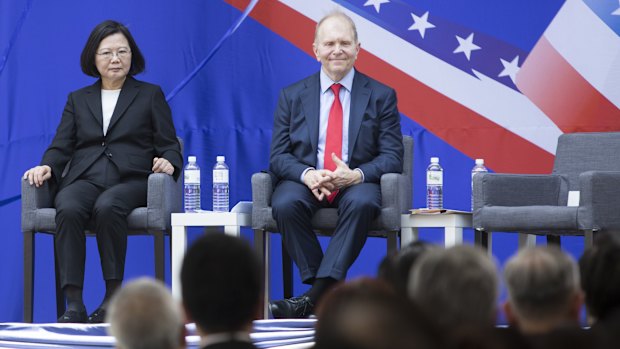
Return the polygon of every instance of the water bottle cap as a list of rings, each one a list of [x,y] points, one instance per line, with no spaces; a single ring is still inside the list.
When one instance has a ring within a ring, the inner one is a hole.
[[[188,156],[188,162],[194,162],[195,164],[196,160],[196,156]]]
[[[217,162],[225,162],[225,156],[217,156],[216,159]]]
[[[439,157],[431,157],[431,163],[439,163]]]
[[[484,159],[476,159],[475,162],[476,165],[484,165]]]

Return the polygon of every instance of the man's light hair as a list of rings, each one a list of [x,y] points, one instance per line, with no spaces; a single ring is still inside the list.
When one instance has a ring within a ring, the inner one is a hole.
[[[117,348],[128,349],[172,349],[180,346],[184,323],[180,307],[173,299],[169,291],[161,282],[148,278],[141,278],[124,285],[112,298],[107,315],[107,320],[110,324],[109,333],[116,338]]]
[[[321,26],[327,19],[334,18],[339,18],[343,19],[348,22],[351,29],[353,33],[354,43],[358,43],[358,35],[355,24],[351,18],[343,12],[338,10],[334,10],[323,17],[317,24],[315,30],[314,42],[317,43],[318,34]]]
[[[572,304],[571,302],[575,294],[579,292],[580,280],[578,266],[573,258],[556,247],[541,247],[524,248],[508,260],[505,267],[504,276],[508,292],[508,299],[517,315],[525,319],[539,321],[565,314]]]
[[[495,263],[481,248],[469,245],[460,245],[446,249],[432,249],[424,253],[412,269],[408,286],[409,297],[422,307],[429,314],[436,317],[441,326],[451,328],[464,325],[487,326],[493,325],[496,317],[496,304],[498,296],[499,280]]]

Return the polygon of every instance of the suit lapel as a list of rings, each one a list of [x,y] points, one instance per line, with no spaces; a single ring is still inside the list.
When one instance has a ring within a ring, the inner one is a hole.
[[[124,114],[126,110],[138,94],[140,85],[138,81],[130,77],[128,77],[125,82],[121,91],[116,105],[109,124],[108,128],[108,132],[112,129],[115,124]]]
[[[367,77],[356,70],[354,77],[351,94],[351,102],[349,120],[349,133],[348,156],[349,162],[352,157],[353,152],[357,139],[365,111],[370,98],[371,90],[366,87],[368,81]]]
[[[316,150],[318,147],[319,119],[320,89],[319,74],[316,74],[307,81],[305,90],[301,92],[301,100],[303,109],[308,127],[310,140],[313,149]]]
[[[86,91],[87,95],[86,96],[86,102],[91,112],[91,113],[98,123],[102,130],[103,124],[102,108],[101,99],[101,80],[98,80],[96,83],[88,87]]]

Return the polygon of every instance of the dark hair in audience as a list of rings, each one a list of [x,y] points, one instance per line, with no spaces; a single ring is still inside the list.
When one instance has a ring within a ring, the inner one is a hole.
[[[427,242],[418,240],[419,241],[414,241],[403,247],[395,254],[392,254],[385,257],[380,264],[378,272],[378,277],[392,285],[399,294],[407,296],[407,288],[410,272],[412,267],[421,255],[430,249],[436,247],[436,246]]]
[[[315,349],[401,349],[414,347],[423,349],[428,348],[443,348],[443,342],[437,329],[422,314],[415,305],[395,292],[392,287],[383,281],[369,278],[362,278],[339,284],[326,294],[319,305],[317,311],[318,320],[315,335]]]
[[[102,40],[111,35],[120,33],[127,39],[131,53],[131,66],[128,75],[131,76],[136,75],[144,71],[145,67],[145,60],[133,37],[126,26],[118,22],[111,20],[106,20],[95,27],[92,31],[82,51],[80,60],[82,70],[86,75],[94,77],[100,77],[100,74],[95,64],[96,53]]]
[[[242,330],[252,322],[259,313],[263,286],[260,262],[246,241],[223,234],[208,234],[195,241],[188,250],[185,256],[181,272],[181,278],[183,302],[189,316],[197,325],[201,329],[209,333],[226,332]]]
[[[598,320],[604,320],[610,313],[620,310],[620,238],[615,236],[613,233],[599,232],[596,237],[594,246],[586,250],[580,259],[579,263],[581,274],[581,286],[585,293],[585,303],[589,313]]]

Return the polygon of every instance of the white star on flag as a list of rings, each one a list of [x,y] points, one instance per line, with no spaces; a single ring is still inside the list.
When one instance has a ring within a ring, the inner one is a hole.
[[[620,16],[620,7],[619,5],[618,9],[616,9],[613,13],[612,11],[612,15]],[[620,4],[620,0],[619,0],[619,4]]]
[[[473,43],[473,41],[474,33],[471,33],[466,39],[460,38],[462,37],[456,36],[456,37],[459,43],[459,46],[452,52],[455,53],[464,53],[464,54],[469,62],[471,55],[472,51],[481,49],[480,47]]]
[[[499,74],[498,77],[500,77],[509,76],[513,83],[516,83],[516,75],[520,69],[518,65],[519,63],[519,56],[516,56],[513,60],[509,62],[500,58],[500,60],[504,68]]]
[[[367,0],[365,4],[362,6],[374,6],[375,9],[378,14],[380,11],[380,6],[383,4],[391,2],[388,0]]]
[[[412,18],[414,22],[408,29],[409,30],[418,30],[422,38],[424,38],[426,29],[435,28],[435,27],[436,26],[429,22],[428,21],[429,12],[424,13],[421,17],[416,16],[415,14],[411,13]]]

